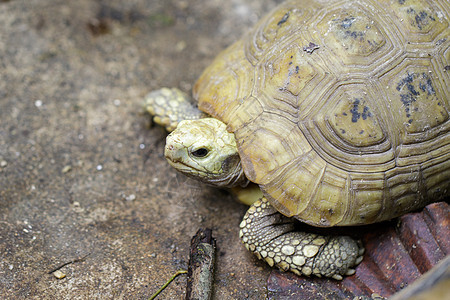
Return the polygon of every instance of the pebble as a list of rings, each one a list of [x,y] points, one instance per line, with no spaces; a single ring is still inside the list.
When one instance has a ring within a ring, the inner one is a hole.
[[[56,277],[58,279],[62,279],[66,277],[66,274],[59,270],[56,271],[52,273],[54,277]]]
[[[133,194],[130,195],[125,197],[125,200],[128,201],[132,201],[136,199],[136,196]]]
[[[67,164],[64,168],[63,166],[62,173],[64,174],[70,172],[72,170],[72,166],[68,165]]]

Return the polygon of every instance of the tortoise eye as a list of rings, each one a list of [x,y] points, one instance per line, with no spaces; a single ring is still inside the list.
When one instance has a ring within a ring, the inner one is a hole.
[[[204,148],[200,148],[192,152],[192,156],[193,155],[196,157],[204,157],[209,153],[208,149]]]

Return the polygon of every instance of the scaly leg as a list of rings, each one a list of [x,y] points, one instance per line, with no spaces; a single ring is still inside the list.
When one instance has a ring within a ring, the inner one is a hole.
[[[263,259],[271,266],[276,266],[284,271],[291,271],[299,275],[312,275],[330,277],[341,281],[344,275],[351,275],[355,273],[354,267],[361,262],[364,249],[359,242],[347,236],[322,236],[317,234],[294,231],[295,220],[284,216],[275,210],[269,203],[267,199],[263,197],[249,208],[240,225],[240,236],[247,249],[254,253],[259,259]]]
[[[145,109],[153,116],[153,120],[159,125],[165,127],[167,131],[172,132],[177,127],[178,123],[184,120],[194,120],[207,117],[207,115],[198,109],[196,103],[186,94],[176,88],[163,88],[150,92],[145,98]]]

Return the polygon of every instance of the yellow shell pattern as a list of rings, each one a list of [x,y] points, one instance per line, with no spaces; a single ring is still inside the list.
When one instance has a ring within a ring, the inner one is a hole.
[[[247,35],[220,54],[204,72],[194,87],[194,95],[202,110],[226,123],[229,131],[235,134],[246,176],[259,185],[273,206],[280,212],[317,226],[352,225],[372,223],[392,218],[448,196],[450,192],[449,60],[450,56],[449,1],[433,0],[297,0],[285,2],[262,20]]]

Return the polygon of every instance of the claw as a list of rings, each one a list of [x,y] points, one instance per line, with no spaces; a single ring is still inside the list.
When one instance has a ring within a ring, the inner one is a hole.
[[[357,257],[355,261],[355,265],[357,265],[363,260],[363,256],[358,256],[360,257]]]
[[[361,246],[358,252],[359,256],[362,256],[364,254],[365,250],[365,248]]]
[[[341,280],[344,278],[342,276],[338,274],[334,274],[332,277],[333,279],[337,280]]]
[[[355,274],[356,273],[355,269],[348,269],[346,273],[344,274],[348,276]]]

